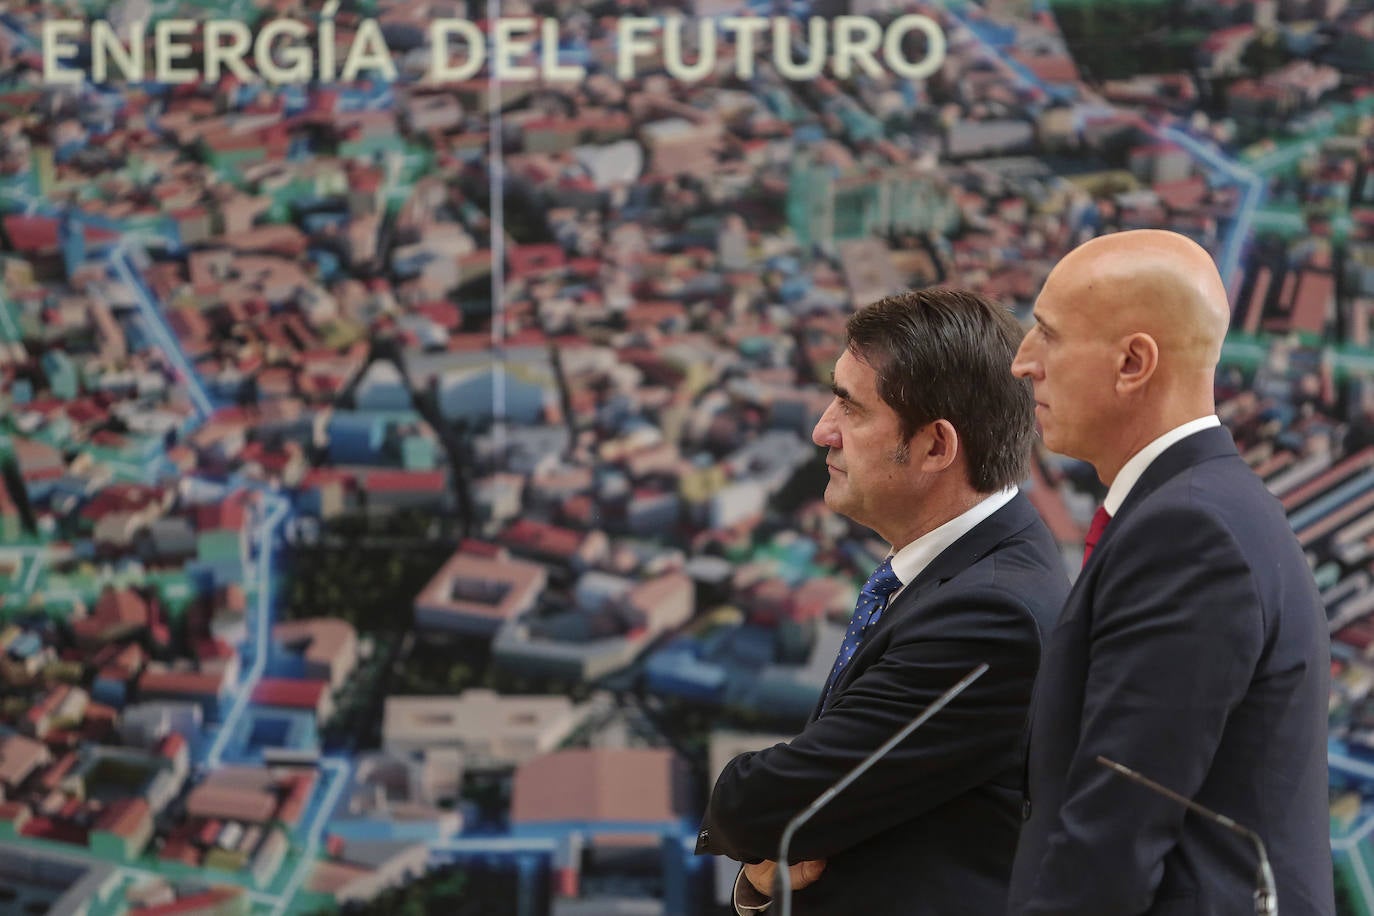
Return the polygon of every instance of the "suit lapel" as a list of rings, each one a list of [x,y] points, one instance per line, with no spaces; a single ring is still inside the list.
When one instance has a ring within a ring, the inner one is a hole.
[[[920,599],[940,585],[972,566],[1008,537],[1022,530],[1036,518],[1035,511],[1023,494],[1018,493],[1013,499],[940,553],[898,595],[892,605],[886,609],[873,629],[865,638],[866,642],[893,625],[920,604]]]
[[[1080,616],[1087,600],[1085,591],[1094,577],[1089,574],[1101,560],[1105,548],[1115,533],[1123,528],[1121,522],[1147,500],[1149,496],[1171,479],[1204,461],[1220,458],[1233,457],[1240,461],[1231,433],[1224,426],[1206,429],[1187,437],[1164,451],[1147,468],[1131,489],[1119,510],[1103,532],[1088,563],[1074,581],[1055,629],[1062,628]]]
[[[908,592],[930,581],[945,581],[964,571],[982,558],[1007,538],[1023,530],[1037,519],[1037,514],[1025,495],[1018,492],[1011,500],[935,557],[908,587]]]
[[[935,557],[918,576],[901,591],[866,635],[855,657],[840,674],[832,693],[842,691],[866,665],[865,650],[876,642],[883,632],[911,614],[918,613],[922,600],[939,586],[979,561],[1003,541],[1023,530],[1037,519],[1036,512],[1024,494],[1018,492],[1011,500]],[[813,712],[812,721],[820,714],[821,706],[819,701]]]
[[[865,649],[876,642],[878,635],[900,618],[914,612],[925,595],[933,591],[940,585],[942,580],[932,578],[924,581],[915,580],[900,593],[889,607],[885,608],[879,620],[865,636],[854,656],[839,674],[831,694],[838,694],[851,682],[856,672],[866,667]],[[822,712],[825,699],[825,690],[822,684],[822,691],[808,721],[814,721]]]
[[[1239,459],[1232,435],[1225,427],[1213,427],[1195,433],[1169,447],[1150,464],[1130,491],[1112,521],[1103,532],[1088,563],[1073,583],[1055,628],[1056,632],[1078,619],[1087,600],[1084,591],[1090,578],[1086,573],[1100,560],[1105,545],[1122,526],[1117,522],[1127,517],[1156,490],[1172,478],[1203,461],[1231,456]],[[1026,747],[1030,746],[1031,734],[1041,696],[1042,677],[1036,677],[1025,733]],[[1025,785],[1029,787],[1029,754],[1026,755]],[[1045,641],[1045,647],[1053,637],[1052,633]]]
[[[1094,549],[1093,558],[1097,557],[1116,529],[1120,529],[1119,521],[1125,518],[1156,490],[1173,477],[1206,460],[1225,457],[1239,457],[1231,433],[1224,427],[1212,427],[1193,434],[1169,447],[1150,464],[1132,488],[1110,524],[1106,528]]]

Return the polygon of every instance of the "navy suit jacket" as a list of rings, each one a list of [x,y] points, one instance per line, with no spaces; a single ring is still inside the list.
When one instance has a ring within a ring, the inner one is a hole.
[[[709,802],[696,850],[751,862],[776,858],[784,825],[979,663],[988,662],[990,670],[797,831],[790,852],[791,862],[824,858],[828,864],[819,881],[793,895],[795,914],[967,914],[985,916],[1003,911],[1020,814],[1025,722],[1043,634],[1049,632],[1069,587],[1057,546],[1024,495],[1018,495],[941,553],[886,609],[836,682],[830,702],[793,741],[735,758],[721,773]]]
[[[1170,446],[1148,467],[1109,524],[1077,582],[1046,648],[1031,717],[1027,809],[1013,876],[1010,912],[1027,916],[1252,915],[1257,857],[1245,840],[1097,764],[1098,754],[1115,760],[1259,833],[1269,850],[1283,916],[1328,916],[1334,912],[1329,832],[1326,738],[1329,676],[1327,621],[1308,566],[1280,505],[1239,457],[1228,430],[1213,427]]]

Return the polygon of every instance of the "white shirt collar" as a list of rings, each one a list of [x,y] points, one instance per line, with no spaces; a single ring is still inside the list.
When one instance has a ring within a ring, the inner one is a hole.
[[[1134,454],[1124,465],[1113,481],[1103,502],[1103,506],[1109,514],[1115,516],[1131,490],[1150,464],[1172,445],[1204,429],[1220,426],[1220,419],[1215,415],[1208,415],[1185,423],[1161,435]]]
[[[1017,487],[1010,487],[985,498],[968,510],[918,538],[890,556],[893,570],[902,583],[903,588],[917,578],[932,561],[956,541],[1009,502],[1018,492]]]

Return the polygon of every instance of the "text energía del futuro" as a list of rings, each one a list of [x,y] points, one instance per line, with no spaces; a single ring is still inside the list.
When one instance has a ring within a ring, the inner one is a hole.
[[[380,25],[374,18],[360,21],[344,49],[340,47],[330,4],[314,30],[305,22],[288,18],[270,19],[255,32],[239,20],[158,20],[150,30],[146,22],[134,22],[122,37],[110,22],[53,19],[42,22],[43,81],[56,84],[119,81],[181,84],[231,75],[242,81],[278,84],[351,81],[366,73],[396,80],[398,71]],[[696,82],[715,72],[719,39],[732,40],[734,74],[743,79],[752,78],[763,37],[770,40],[769,60],[779,76],[788,80],[811,80],[825,73],[844,79],[861,72],[877,78],[886,70],[905,79],[924,79],[939,69],[945,57],[945,37],[938,23],[925,15],[907,14],[884,24],[865,15],[807,19],[802,35],[794,35],[795,21],[788,17],[725,17],[689,22],[680,15],[668,18],[624,17],[615,21],[614,74],[619,80],[635,79],[646,62],[683,82]],[[560,21],[549,17],[503,17],[492,21],[486,32],[471,20],[451,18],[432,19],[426,31],[428,52],[423,81],[436,84],[466,81],[485,72],[496,80],[578,81],[587,75],[586,67],[559,58]],[[918,60],[906,56],[916,36],[924,37]],[[84,45],[86,70],[76,64]]]

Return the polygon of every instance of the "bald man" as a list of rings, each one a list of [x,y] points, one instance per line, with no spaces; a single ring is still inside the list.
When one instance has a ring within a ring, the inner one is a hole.
[[[1269,849],[1283,916],[1334,913],[1329,835],[1326,748],[1329,654],[1326,620],[1310,571],[1281,507],[1243,461],[1215,415],[1212,382],[1230,316],[1224,287],[1208,252],[1181,235],[1145,229],[1097,238],[1072,251],[1050,274],[1034,307],[1035,322],[1018,351],[1012,371],[1033,383],[1038,425],[1049,449],[1090,462],[1109,491],[1090,531],[1084,566],[1045,649],[1031,713],[1026,799],[1010,894],[1011,913],[1098,916],[1252,914],[1256,853],[1242,838],[1099,766],[1098,755],[1117,761],[1257,832]]]

